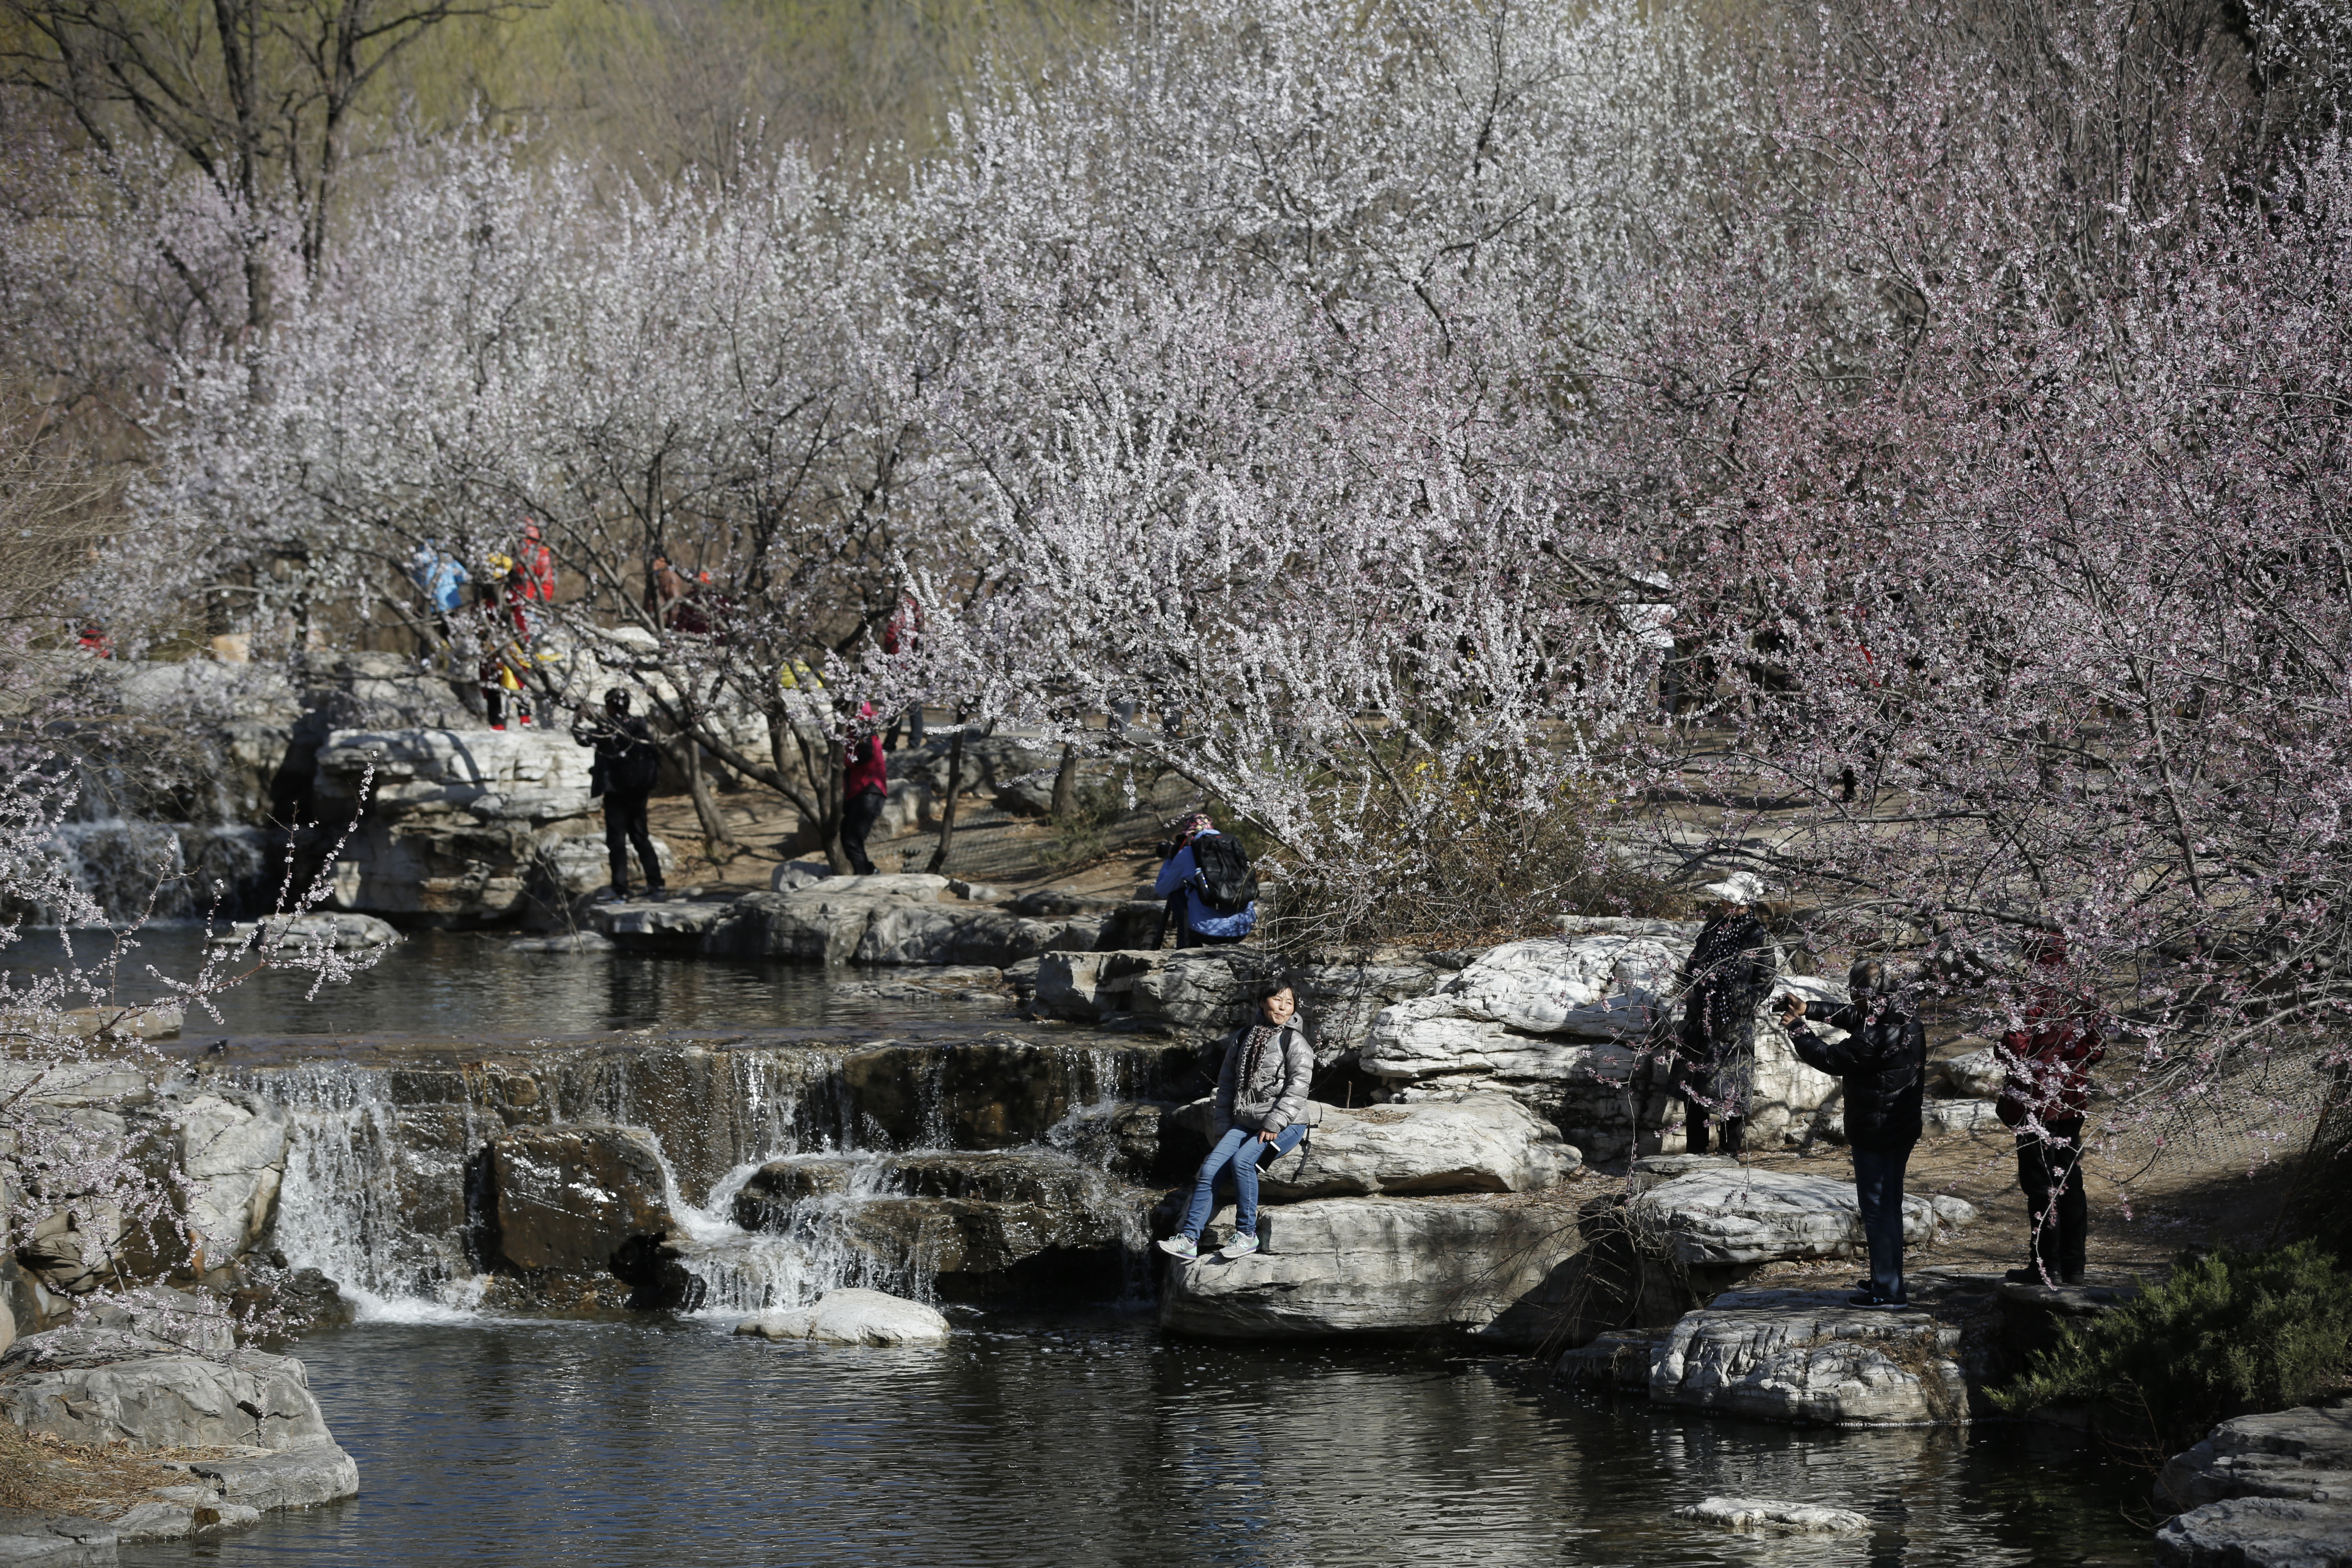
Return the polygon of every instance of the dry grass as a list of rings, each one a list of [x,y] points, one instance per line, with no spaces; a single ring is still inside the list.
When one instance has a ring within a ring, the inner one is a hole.
[[[12,1426],[0,1425],[0,1508],[100,1519],[114,1519],[154,1488],[187,1484],[189,1476],[159,1461],[184,1461],[221,1458],[225,1449],[140,1450],[74,1444],[27,1436]]]

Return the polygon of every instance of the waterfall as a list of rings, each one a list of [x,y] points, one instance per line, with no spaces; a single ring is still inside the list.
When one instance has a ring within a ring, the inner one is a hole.
[[[1112,1047],[1013,1046],[1013,1057],[973,1068],[959,1049],[884,1043],[863,1052],[796,1045],[739,1048],[634,1044],[557,1047],[530,1059],[458,1062],[422,1056],[394,1067],[330,1062],[226,1069],[236,1085],[285,1105],[292,1125],[272,1238],[291,1266],[315,1268],[340,1284],[366,1317],[415,1320],[478,1308],[493,1281],[482,1273],[488,1148],[513,1124],[612,1124],[649,1133],[658,1162],[676,1265],[697,1283],[686,1297],[712,1317],[808,1304],[835,1288],[859,1287],[929,1300],[941,1268],[994,1269],[1045,1247],[1107,1258],[1113,1245],[1126,1259],[1130,1296],[1150,1292],[1141,1193],[1112,1173],[1124,1134],[1114,1112],[1147,1085],[1150,1053]],[[1034,1075],[995,1098],[996,1072]],[[747,1198],[746,1189],[770,1165],[782,1166]],[[489,1300],[517,1299],[503,1286]]]

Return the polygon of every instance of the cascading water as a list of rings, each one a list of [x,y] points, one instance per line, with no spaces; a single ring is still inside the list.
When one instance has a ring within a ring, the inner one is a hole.
[[[292,1135],[274,1241],[291,1265],[316,1268],[343,1286],[368,1316],[412,1318],[469,1308],[483,1300],[484,1151],[511,1125],[608,1125],[652,1134],[671,1226],[666,1249],[696,1283],[685,1297],[706,1314],[725,1315],[809,1303],[834,1288],[860,1287],[930,1299],[944,1250],[971,1245],[963,1226],[1024,1233],[1060,1226],[1058,1244],[1118,1247],[1136,1294],[1147,1289],[1143,1203],[1108,1169],[1119,1154],[1111,1112],[1149,1087],[1150,1051],[1018,1045],[1025,1058],[978,1073],[1026,1067],[1050,1077],[1056,1121],[1008,1135],[1003,1105],[975,1102],[974,1073],[953,1048],[887,1046],[862,1054],[802,1047],[603,1047],[552,1052],[529,1064],[439,1061],[404,1068],[328,1062],[235,1072],[239,1085],[288,1106]]]

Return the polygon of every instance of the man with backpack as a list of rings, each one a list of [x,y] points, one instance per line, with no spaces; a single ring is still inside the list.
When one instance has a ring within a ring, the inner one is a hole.
[[[1249,934],[1256,923],[1256,881],[1246,853],[1234,839],[1218,832],[1205,814],[1195,814],[1183,823],[1173,851],[1165,861],[1155,882],[1155,895],[1169,901],[1181,917],[1178,948],[1237,943]]]
[[[659,775],[660,752],[644,718],[631,715],[629,693],[616,687],[606,692],[601,719],[582,708],[571,731],[576,742],[594,749],[591,784],[592,795],[603,800],[613,894],[625,900],[629,892],[628,855],[633,847],[644,869],[647,890],[658,895],[665,886],[647,824],[648,800]]]

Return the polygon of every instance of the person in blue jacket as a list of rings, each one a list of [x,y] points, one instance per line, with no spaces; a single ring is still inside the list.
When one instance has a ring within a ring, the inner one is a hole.
[[[1175,850],[1162,865],[1155,883],[1155,896],[1171,900],[1171,911],[1181,916],[1177,947],[1238,943],[1255,927],[1258,908],[1254,897],[1235,911],[1220,910],[1204,895],[1202,860],[1206,858],[1224,859],[1226,846],[1220,845],[1213,857],[1206,849],[1195,849],[1205,839],[1223,838],[1205,814],[1194,814],[1182,824]],[[1241,864],[1246,876],[1246,855],[1240,855]],[[1248,885],[1255,892],[1254,879]]]

